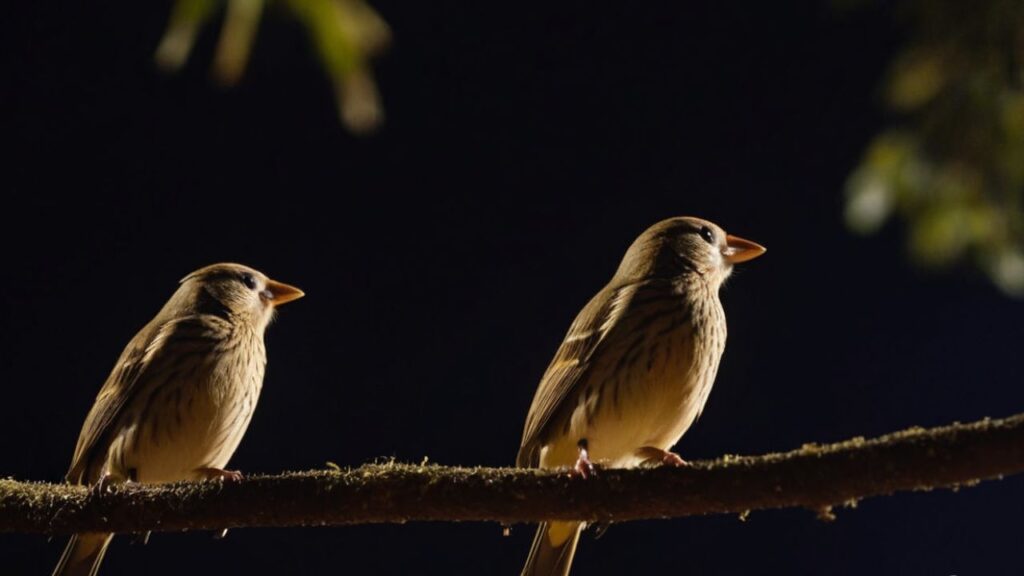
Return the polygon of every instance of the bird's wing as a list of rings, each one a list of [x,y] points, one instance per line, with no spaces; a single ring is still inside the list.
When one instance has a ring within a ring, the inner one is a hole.
[[[641,284],[628,284],[619,287],[607,286],[595,295],[574,320],[548,368],[543,376],[536,392],[526,421],[517,462],[518,467],[538,466],[540,442],[547,428],[563,405],[574,398],[574,392],[589,370],[592,358],[600,351],[607,338],[629,306]]]
[[[182,363],[189,362],[190,354],[202,354],[210,351],[222,335],[224,320],[207,316],[188,316],[164,322],[154,321],[142,329],[127,345],[98,395],[83,425],[69,471],[66,478],[71,483],[86,483],[96,479],[86,477],[96,456],[104,458],[120,417],[143,386],[139,384],[154,378],[171,377]]]

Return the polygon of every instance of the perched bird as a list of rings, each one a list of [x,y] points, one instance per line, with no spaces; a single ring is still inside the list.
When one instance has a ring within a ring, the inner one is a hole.
[[[762,255],[766,249],[753,242],[729,235],[713,223],[692,217],[676,217],[659,222],[642,233],[630,246],[611,281],[591,299],[574,320],[539,384],[526,420],[517,462],[520,467],[554,468],[572,466],[585,477],[593,473],[592,461],[613,468],[631,467],[646,463],[682,465],[682,458],[669,451],[701,413],[713,383],[726,340],[726,320],[717,292],[736,264]],[[578,522],[548,522],[540,524],[522,575],[568,575],[583,524]]]
[[[215,264],[190,273],[156,316],[136,334],[123,351],[88,414],[80,434],[67,478],[70,483],[92,485],[101,491],[109,482],[155,483],[204,479],[240,479],[241,473],[224,469],[247,429],[261,390],[266,362],[264,332],[279,305],[304,296],[300,289],[271,280],[256,270],[237,264]],[[54,576],[95,576],[113,534],[82,533],[72,536],[54,572]]]

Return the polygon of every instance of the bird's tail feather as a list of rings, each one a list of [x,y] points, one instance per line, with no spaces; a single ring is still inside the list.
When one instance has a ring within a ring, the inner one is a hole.
[[[114,534],[100,533],[82,533],[73,535],[67,545],[61,558],[53,572],[53,576],[96,576],[103,557]]]
[[[583,524],[576,522],[546,522],[539,525],[537,532],[526,563],[521,574],[523,576],[568,576]]]

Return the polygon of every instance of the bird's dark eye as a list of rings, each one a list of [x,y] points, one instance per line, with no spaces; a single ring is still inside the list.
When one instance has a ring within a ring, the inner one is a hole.
[[[714,244],[714,234],[711,229],[705,226],[700,229],[699,234],[704,240],[710,244]]]
[[[252,274],[248,273],[243,273],[241,276],[241,280],[244,285],[251,290],[255,290],[257,286],[257,283],[255,278]]]

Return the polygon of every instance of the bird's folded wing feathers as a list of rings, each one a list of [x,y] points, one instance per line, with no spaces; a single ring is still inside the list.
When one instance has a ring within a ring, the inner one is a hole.
[[[580,382],[584,380],[593,358],[627,309],[641,284],[629,284],[621,286],[607,286],[595,295],[576,317],[543,377],[534,397],[524,428],[517,464],[522,467],[538,466],[540,442],[556,413],[567,401],[571,401]]]
[[[129,342],[98,395],[82,429],[66,480],[73,483],[85,483],[95,480],[85,477],[95,454],[105,454],[107,446],[112,439],[111,433],[122,413],[140,389],[140,383],[167,369],[168,364],[184,361],[189,351],[207,351],[223,336],[217,328],[223,328],[224,320],[218,318],[211,324],[209,316],[189,316],[164,322],[156,319],[144,328]]]

